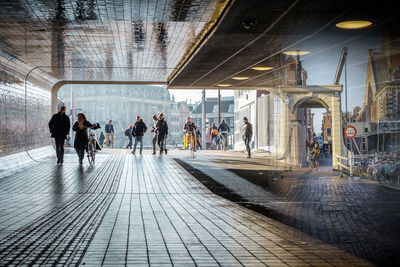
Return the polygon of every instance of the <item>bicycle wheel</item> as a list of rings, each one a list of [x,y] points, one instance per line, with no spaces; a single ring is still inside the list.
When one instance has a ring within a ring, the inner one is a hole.
[[[91,165],[93,164],[92,151],[93,153],[93,145],[90,141],[88,145],[87,155],[90,166]]]

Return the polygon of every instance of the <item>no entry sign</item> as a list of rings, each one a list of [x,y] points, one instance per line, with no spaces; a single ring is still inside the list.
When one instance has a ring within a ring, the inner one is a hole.
[[[347,126],[344,131],[345,136],[348,138],[354,138],[356,136],[357,132],[356,128],[352,126]]]

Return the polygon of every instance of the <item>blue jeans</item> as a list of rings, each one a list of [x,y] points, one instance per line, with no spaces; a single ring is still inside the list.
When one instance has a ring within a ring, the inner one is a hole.
[[[135,136],[135,140],[134,147],[133,151],[135,152],[136,151],[137,143],[140,142],[140,153],[142,153],[143,147],[143,136]]]

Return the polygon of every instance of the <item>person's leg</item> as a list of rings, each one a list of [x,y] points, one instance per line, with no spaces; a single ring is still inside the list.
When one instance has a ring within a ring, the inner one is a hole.
[[[193,142],[193,147],[196,151],[196,138],[194,134],[192,134],[191,137],[191,142]]]
[[[158,145],[160,149],[160,154],[162,154],[163,150],[164,139],[164,135],[162,134],[158,134]]]
[[[111,147],[113,147],[114,141],[114,135],[115,134],[111,133]]]
[[[157,139],[157,135],[154,135],[152,140],[153,148],[153,154],[157,153],[156,152],[156,147]]]
[[[138,142],[140,142],[140,154],[142,154],[143,146],[143,136],[138,136]]]
[[[128,145],[126,146],[127,150],[129,147],[131,150],[132,146],[132,137],[130,137],[132,136],[128,137],[129,141]]]
[[[247,135],[245,138],[245,142],[246,148],[248,154],[248,158],[252,157],[251,156],[250,151],[251,153],[250,146],[250,139]]]
[[[63,153],[63,144],[64,138],[60,137],[55,137],[56,152],[57,158],[57,163],[61,163],[62,161],[62,157],[61,153]]]
[[[135,153],[138,141],[138,136],[135,136],[135,140],[134,144],[133,153]]]
[[[109,133],[106,133],[105,136],[105,143],[106,149],[108,147],[109,137]]]
[[[223,141],[225,145],[225,151],[227,148],[227,133],[222,133],[223,139]]]

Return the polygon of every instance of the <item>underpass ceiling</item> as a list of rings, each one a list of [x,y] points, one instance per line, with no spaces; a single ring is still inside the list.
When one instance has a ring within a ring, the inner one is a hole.
[[[42,75],[48,74],[53,81],[66,80],[166,82],[168,77],[173,71],[189,48],[201,37],[228,2],[224,0],[159,0],[155,1],[137,0],[20,0],[0,0],[0,60],[3,66],[0,72],[0,80],[10,80],[10,71],[14,68],[25,75],[34,68],[31,74]]]
[[[169,89],[188,88],[198,89],[209,88],[234,89],[242,88],[263,89],[287,83],[290,78],[284,70],[284,64],[294,59],[281,53],[286,50],[308,50],[310,54],[301,56],[302,61],[314,61],[312,69],[306,69],[308,77],[323,72],[327,64],[336,66],[342,46],[349,46],[349,53],[360,54],[360,58],[367,59],[366,53],[358,48],[362,46],[394,55],[399,54],[399,12],[394,6],[395,1],[358,1],[328,0],[322,1],[256,0],[156,0],[152,1],[138,0],[0,0],[0,80],[12,80],[11,70],[19,71],[23,76],[31,71],[32,77],[50,77],[52,83],[62,80],[106,81],[167,83]],[[349,19],[365,19],[373,21],[373,26],[365,29],[348,31],[336,28],[334,23]],[[250,68],[256,66],[269,66],[275,69],[267,71],[257,71]],[[249,77],[245,80],[233,80],[232,76]],[[229,87],[218,87],[217,84],[229,84]]]
[[[283,66],[295,58],[281,53],[288,50],[304,50],[311,53],[300,57],[303,62],[312,62],[312,68],[306,70],[308,75],[314,78],[318,75],[322,75],[329,71],[331,76],[327,84],[332,84],[342,47],[348,46],[354,64],[348,67],[353,68],[365,73],[366,69],[363,64],[367,62],[369,48],[377,52],[382,52],[395,58],[399,58],[400,47],[399,43],[399,13],[395,6],[396,1],[355,1],[327,0],[289,1],[285,0],[269,1],[258,1],[236,0],[212,36],[185,65],[169,78],[169,89],[191,88],[195,89],[208,88],[231,89],[266,89],[291,82]],[[347,20],[369,20],[374,24],[370,27],[356,30],[346,30],[335,27],[336,23]],[[258,71],[251,68],[257,66],[267,66],[275,69],[267,71]],[[243,80],[236,80],[231,77],[249,77]],[[221,83],[226,87],[217,87]]]

